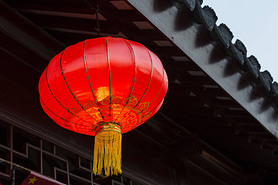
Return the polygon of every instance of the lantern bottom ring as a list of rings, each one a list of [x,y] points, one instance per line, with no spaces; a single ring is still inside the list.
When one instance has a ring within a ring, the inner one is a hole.
[[[121,133],[121,129],[120,125],[115,123],[109,122],[103,122],[99,123],[97,127],[95,129],[95,133],[96,135],[101,132],[106,131],[106,132],[109,131],[113,131]]]

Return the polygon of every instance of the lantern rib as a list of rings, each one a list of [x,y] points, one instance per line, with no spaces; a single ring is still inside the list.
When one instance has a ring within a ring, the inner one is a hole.
[[[151,74],[150,79],[145,91],[144,92],[142,96],[135,106],[133,107],[136,108],[137,106],[141,101],[145,95],[149,87],[152,80],[153,74],[153,68],[154,64],[153,66],[153,61],[148,49],[143,45],[142,45],[148,52],[149,55],[151,60]],[[126,115],[129,115],[131,113],[131,109],[128,114]],[[124,119],[123,117],[120,122]],[[142,112],[141,110],[140,113]]]
[[[150,78],[149,83],[144,93],[138,102],[135,106],[136,107],[141,101],[145,95],[149,87],[152,80],[153,74],[153,70],[154,66],[152,58],[148,49],[144,46],[144,47],[147,51],[150,57],[151,61],[151,74]]]
[[[161,78],[163,78],[161,86],[157,94],[151,102],[150,104],[154,102],[153,101],[157,98],[161,91],[164,83],[165,78],[164,80],[165,76],[165,72],[163,69],[163,77]]]
[[[166,74],[165,76],[165,72],[163,69],[163,78],[162,83],[160,89],[155,97],[150,103],[151,105],[153,103],[160,93],[162,89],[165,78]],[[146,109],[147,108],[143,109],[140,113]],[[144,115],[142,118],[145,117]],[[155,109],[157,107],[156,105]],[[153,108],[152,112],[154,110]]]
[[[158,92],[155,98],[154,98],[150,104],[150,106],[157,97],[160,93],[162,89],[165,78],[166,77],[168,77],[164,74],[166,73],[163,69],[163,79],[162,84],[159,91]],[[160,104],[157,105],[157,106],[153,108],[150,112],[142,117],[141,118],[141,119],[145,117],[150,115]],[[133,129],[139,126],[145,122],[141,123],[140,123],[136,125],[131,129]],[[142,110],[137,114],[139,114],[145,110],[146,108]]]
[[[120,113],[115,120],[114,123],[116,122],[118,118],[121,114],[122,112],[125,108],[127,104],[128,104],[132,94],[135,86],[135,82],[137,73],[136,66],[136,61],[134,53],[134,50],[132,46],[128,40],[124,39],[123,39],[125,42],[131,53],[134,67],[134,76],[133,85],[131,89],[131,91],[129,95],[126,103]]]
[[[64,50],[61,55],[60,62],[60,67],[61,71],[64,81],[66,84],[66,85],[68,88],[73,97],[82,109],[92,118],[97,122],[98,122],[95,118],[90,115],[87,111],[80,103],[70,88],[66,79],[64,73],[62,66],[62,61],[63,55],[65,50]]]
[[[48,72],[48,67],[47,65],[46,72],[46,78],[47,86],[52,95],[57,102],[68,112],[74,116],[75,116],[72,112],[67,109],[56,97],[52,91],[49,84],[48,79],[48,74],[47,76]],[[86,121],[82,119],[78,116],[76,114],[76,118],[77,117],[81,120],[83,121],[91,124],[91,123]]]
[[[158,92],[155,97],[150,103],[149,105],[151,105],[158,96],[160,93],[162,89],[164,81],[165,81],[165,75],[166,77],[165,73],[166,73],[164,69],[163,71],[163,77],[161,78],[163,78],[161,86]],[[143,116],[142,118],[141,116],[141,119],[149,115],[150,115],[151,112],[155,110],[156,109],[158,105],[151,111],[150,112],[150,113]],[[147,109],[149,107],[147,107],[143,109],[137,114],[139,114]],[[141,99],[140,100],[136,106],[135,107],[140,103]],[[140,125],[139,123],[138,125],[133,128],[135,128]],[[128,113],[129,114],[131,111]],[[140,123],[142,124],[144,123]],[[149,50],[148,51],[149,53]],[[151,58],[151,55],[150,56]]]
[[[107,58],[109,70],[109,95],[110,93],[109,97],[110,95],[109,99],[110,103],[109,104],[109,120],[111,120],[111,107],[112,99],[111,101],[112,91],[112,84],[111,80],[112,82],[111,71],[110,60],[109,51],[107,38],[105,37],[106,44],[107,54]]]
[[[87,76],[91,90],[94,97],[96,101],[98,106],[98,110],[101,116],[103,121],[104,121],[104,118],[100,110],[99,109],[100,104],[99,103],[93,89],[89,75],[87,64],[87,62],[85,56],[85,44],[87,40],[86,39],[83,43],[83,59],[84,63]]]
[[[165,72],[163,69],[163,78],[161,86],[158,92],[154,98],[150,103],[150,106],[158,96],[160,93],[162,89],[163,85],[165,78],[164,80],[165,76],[164,74]],[[139,113],[143,112],[146,108],[141,111]],[[144,115],[142,118],[145,117]],[[153,108],[152,112],[154,110]],[[155,106],[155,108],[156,108],[156,107]]]
[[[65,121],[76,125],[85,126],[85,125],[72,122],[64,118],[59,116],[50,109],[44,102],[41,98],[40,99],[43,104],[47,109],[48,110],[55,116]],[[65,126],[69,126],[70,125],[62,124],[60,122],[60,124]]]

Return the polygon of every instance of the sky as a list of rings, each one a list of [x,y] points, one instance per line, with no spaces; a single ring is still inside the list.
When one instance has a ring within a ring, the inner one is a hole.
[[[217,25],[223,23],[227,25],[233,33],[234,37],[233,42],[237,39],[241,40],[247,48],[247,56],[254,55],[258,60],[261,66],[261,71],[268,70],[271,74],[274,80],[274,81],[278,81],[278,58],[277,60],[278,52],[278,0],[269,0],[265,1],[257,0],[204,0],[203,5],[207,5],[213,8],[218,18]]]

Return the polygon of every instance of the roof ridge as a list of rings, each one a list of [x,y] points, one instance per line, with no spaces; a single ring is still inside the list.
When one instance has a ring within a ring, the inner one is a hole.
[[[234,37],[232,32],[226,24],[221,23],[218,27],[216,23],[218,19],[217,15],[213,8],[207,5],[202,7],[203,0],[178,0],[183,2],[190,10],[196,23],[200,24],[204,24],[204,25],[210,33],[211,38],[216,41],[220,41],[226,49],[226,54],[235,59],[241,67],[242,71],[251,73],[254,79],[258,85],[262,85],[264,88],[266,93],[265,95],[275,100],[276,104],[276,108],[278,111],[278,83],[275,81],[273,81],[273,78],[268,70],[261,72],[261,66],[257,58],[253,55],[247,56],[247,49],[242,41],[238,39],[233,44],[232,41],[233,37]]]

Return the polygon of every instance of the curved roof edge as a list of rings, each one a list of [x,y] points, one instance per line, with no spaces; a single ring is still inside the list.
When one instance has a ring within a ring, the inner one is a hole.
[[[216,25],[217,15],[211,7],[207,6],[202,7],[203,0],[177,0],[171,4],[168,8],[163,11],[156,11],[153,7],[157,0],[126,0],[140,12],[175,45],[180,49],[235,100],[256,119],[271,133],[278,138],[278,126],[277,122],[278,116],[278,83],[273,81],[271,74],[267,71],[260,71],[261,67],[255,56],[247,56],[247,50],[243,43],[238,39],[232,44],[233,34],[225,24]],[[196,43],[197,38],[200,36],[200,32],[204,30],[204,26],[211,40],[204,43]],[[176,20],[181,20],[183,15],[191,15],[190,23],[184,21],[184,25],[182,30],[176,30],[176,24],[183,24],[182,22]],[[224,56],[216,59],[212,56],[223,51],[219,49],[219,43],[225,50]]]

